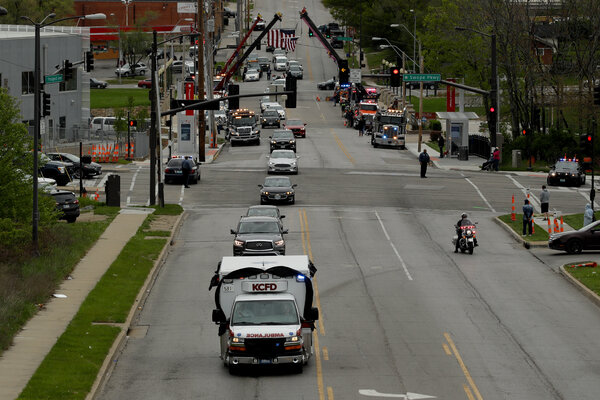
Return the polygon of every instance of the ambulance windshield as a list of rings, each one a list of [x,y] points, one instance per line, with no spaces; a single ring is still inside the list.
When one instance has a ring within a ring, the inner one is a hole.
[[[235,304],[231,319],[231,325],[295,325],[299,324],[299,319],[294,302],[290,300],[255,300],[251,301],[239,301]]]

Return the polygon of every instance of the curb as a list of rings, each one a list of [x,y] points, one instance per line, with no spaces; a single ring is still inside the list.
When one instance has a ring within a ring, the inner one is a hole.
[[[138,319],[147,298],[158,274],[170,250],[170,247],[174,245],[174,237],[179,231],[183,218],[188,216],[184,210],[179,216],[172,229],[167,243],[163,248],[153,267],[140,290],[136,300],[132,306],[125,323],[121,324],[121,331],[116,338],[99,371],[95,381],[86,397],[86,400],[93,400],[99,394],[110,376],[118,361],[118,357],[122,352],[127,344],[128,334],[130,330]]]
[[[220,154],[224,146],[224,144],[218,145],[216,153],[214,154],[210,160],[211,161],[205,161],[204,164],[210,164],[216,160]]]
[[[589,299],[597,306],[600,307],[600,297],[594,292],[581,283],[580,281],[576,279],[570,274],[565,270],[564,265],[560,265],[559,270],[560,274],[562,275],[572,284],[583,294]]]
[[[540,241],[532,242],[525,240],[518,234],[509,226],[497,217],[494,217],[493,220],[510,234],[513,238],[521,243],[524,247],[529,248],[546,248],[549,244],[545,241]]]

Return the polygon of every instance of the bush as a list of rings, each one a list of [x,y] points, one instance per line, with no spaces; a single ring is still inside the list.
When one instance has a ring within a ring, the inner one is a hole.
[[[430,130],[441,131],[442,129],[442,125],[440,121],[438,120],[431,120],[429,123],[429,128]]]

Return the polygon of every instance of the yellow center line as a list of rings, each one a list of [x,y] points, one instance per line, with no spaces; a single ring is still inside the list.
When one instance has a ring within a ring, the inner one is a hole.
[[[313,331],[313,340],[315,356],[315,360],[317,376],[317,382],[319,397],[320,400],[324,400],[324,387],[322,369],[321,357],[320,353],[318,335],[316,331]]]
[[[442,344],[442,345],[445,352],[448,356],[452,355],[452,354],[447,344],[445,343]]]
[[[333,129],[331,129],[333,137],[342,151],[353,165],[355,162],[353,158],[348,152],[345,147],[342,143],[338,136],[333,132]]]
[[[325,336],[325,330],[323,320],[323,315],[321,307],[319,292],[318,287],[318,283],[316,277],[313,280],[314,291],[317,308],[319,309],[319,319],[318,323],[319,329],[321,336]],[[310,260],[314,261],[312,251],[310,239],[310,232],[308,227],[308,223],[306,213],[304,209],[302,209],[302,216],[304,220],[304,228],[306,244],[307,255],[308,255]]]
[[[331,387],[327,387],[328,400],[334,400],[334,398],[333,389]]]
[[[451,348],[453,353],[457,360],[465,376],[475,395],[478,400],[482,400],[483,399],[469,372],[460,355],[452,339],[448,333],[443,333],[446,339]],[[468,397],[470,390],[467,394]]]
[[[473,395],[468,385],[464,384],[463,383],[463,388],[469,400],[475,400]]]
[[[327,361],[329,360],[328,350],[324,345],[322,349],[323,353],[323,359]]]

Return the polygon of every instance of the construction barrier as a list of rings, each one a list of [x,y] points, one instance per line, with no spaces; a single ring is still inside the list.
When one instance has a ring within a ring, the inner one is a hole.
[[[552,228],[550,220],[550,218],[547,219],[548,225],[548,234],[550,235],[552,232]]]
[[[516,220],[515,209],[515,202],[514,193],[512,196],[512,206],[511,221],[515,221]]]
[[[586,267],[590,267],[594,268],[597,267],[597,263],[595,262],[591,262],[591,261],[589,262],[578,263],[572,264],[567,264],[566,266],[573,268]]]
[[[560,231],[558,224],[558,219],[556,218],[554,218],[554,233],[559,233]]]

